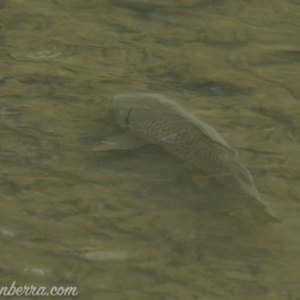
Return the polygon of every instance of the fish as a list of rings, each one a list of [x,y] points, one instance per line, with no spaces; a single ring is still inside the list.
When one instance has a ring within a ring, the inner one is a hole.
[[[111,106],[116,122],[125,130],[126,134],[102,145],[94,148],[93,151],[102,151],[116,149],[132,149],[140,147],[147,144],[155,144],[160,146],[173,155],[190,165],[193,170],[197,170],[209,177],[214,177],[223,185],[237,192],[247,199],[249,206],[257,208],[261,215],[269,222],[280,222],[267,203],[262,200],[249,172],[237,159],[237,152],[227,144],[227,143],[215,129],[198,117],[192,114],[173,101],[160,94],[146,93],[130,93],[115,95],[112,100]]]

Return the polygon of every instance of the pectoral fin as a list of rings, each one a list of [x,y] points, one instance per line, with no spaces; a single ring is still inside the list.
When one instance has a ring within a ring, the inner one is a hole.
[[[108,140],[103,141],[103,144],[92,148],[92,151],[100,151],[121,150],[126,150],[135,149],[143,146],[147,144],[148,144],[148,142],[144,140],[140,139],[136,137],[131,134],[128,133],[123,135],[112,138]]]
[[[190,167],[192,174],[192,179],[196,185],[200,186],[204,186],[208,184],[209,180],[209,178],[204,172],[199,169],[195,167]]]

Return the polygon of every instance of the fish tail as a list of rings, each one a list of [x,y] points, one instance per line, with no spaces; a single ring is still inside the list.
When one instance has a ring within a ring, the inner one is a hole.
[[[260,206],[256,208],[254,207],[253,206],[252,213],[253,215],[260,220],[269,223],[281,223],[281,221],[275,214],[272,210],[267,203],[262,200],[257,192],[255,195],[252,195],[255,201],[254,203],[258,204]],[[253,201],[251,198],[250,200],[253,202]]]
[[[259,200],[263,205],[264,210],[259,210],[263,213],[263,217],[268,221],[272,223],[281,223],[281,221],[275,214],[272,210],[267,203],[265,203],[258,195]]]
[[[249,179],[249,183],[241,182],[240,180],[240,191],[244,196],[248,203],[247,205],[254,216],[263,221],[264,220],[269,223],[269,222],[274,223],[278,223],[282,222],[280,220],[275,214],[266,202],[262,200],[257,189],[256,188],[253,182],[251,176]]]

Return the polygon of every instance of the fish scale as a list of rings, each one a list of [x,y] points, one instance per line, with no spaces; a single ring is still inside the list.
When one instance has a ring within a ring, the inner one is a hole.
[[[226,157],[229,151],[222,146],[212,141],[196,127],[180,116],[176,115],[171,111],[169,116],[167,111],[163,114],[159,113],[159,119],[154,110],[144,110],[141,108],[131,109],[128,128],[135,134],[161,146],[173,154],[189,163],[198,167],[203,171],[218,175],[221,171],[225,171],[228,169]],[[221,159],[222,154],[226,159]]]

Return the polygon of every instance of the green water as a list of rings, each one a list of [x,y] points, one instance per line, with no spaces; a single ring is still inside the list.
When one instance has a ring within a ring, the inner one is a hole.
[[[300,0],[237,1],[179,0],[2,0],[0,4],[0,167],[0,286],[10,286],[14,280],[17,286],[78,286],[78,299],[133,300],[218,299],[293,300],[300,299],[300,217],[300,145]],[[213,183],[200,187],[194,184],[187,166],[158,147],[150,145],[137,150],[96,153],[90,150],[105,140],[122,132],[106,109],[113,94],[136,91],[160,93],[172,99],[213,126],[239,154],[239,160],[250,170],[260,194],[283,222],[277,225],[245,225],[240,219],[229,216],[234,207],[220,204],[226,196]]]

